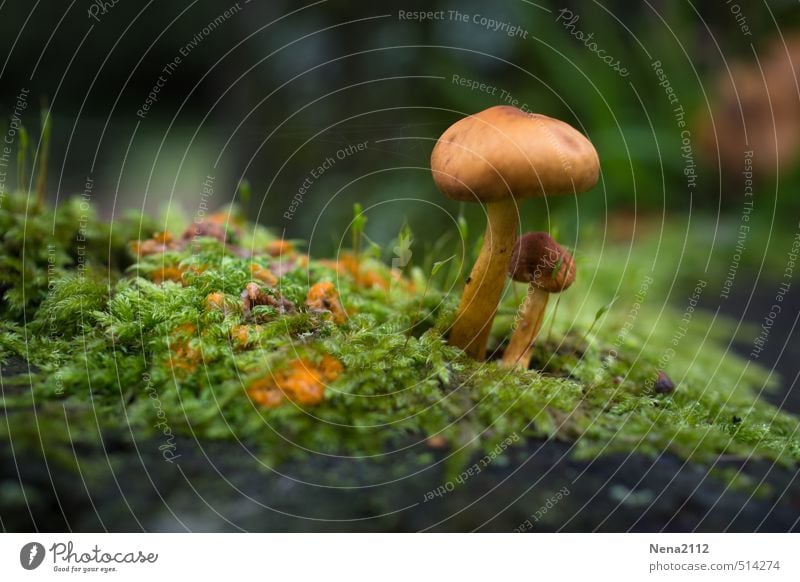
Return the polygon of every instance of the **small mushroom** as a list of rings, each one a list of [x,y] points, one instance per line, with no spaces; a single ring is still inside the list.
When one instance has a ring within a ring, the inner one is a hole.
[[[465,350],[468,355],[479,360],[484,359],[490,329],[504,285],[510,254],[519,230],[518,203],[522,199],[551,194],[584,192],[595,185],[599,176],[599,162],[596,150],[585,136],[566,123],[543,115],[525,112],[511,106],[496,106],[460,120],[447,129],[437,141],[431,156],[431,168],[437,188],[446,196],[457,201],[485,203],[488,222],[479,256],[466,283],[457,314],[449,336],[450,343]]]
[[[531,357],[531,349],[541,327],[550,293],[558,293],[568,288],[574,281],[576,272],[574,259],[570,253],[544,232],[527,233],[519,238],[514,246],[509,267],[509,276],[515,281],[529,283],[528,292],[517,320],[515,329],[503,356],[502,365],[509,367],[520,367],[526,370],[529,366]]]
[[[666,373],[662,370],[658,370],[654,384],[654,389],[656,393],[661,394],[667,394],[672,392],[675,390],[675,386],[673,382]]]

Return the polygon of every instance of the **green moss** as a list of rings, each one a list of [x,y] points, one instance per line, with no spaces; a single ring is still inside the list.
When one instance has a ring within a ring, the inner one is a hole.
[[[91,216],[82,234],[87,248],[77,254],[78,212],[71,203],[61,210],[31,211],[22,196],[13,196],[0,215],[5,234],[0,264],[5,285],[1,306],[0,360],[18,354],[38,368],[34,376],[23,378],[32,391],[6,392],[2,405],[9,411],[29,410],[35,403],[38,421],[34,427],[27,414],[12,414],[2,429],[16,435],[63,425],[47,416],[91,410],[85,432],[73,426],[64,441],[97,438],[90,424],[131,437],[188,435],[202,439],[236,439],[255,446],[267,465],[311,453],[384,457],[385,451],[441,434],[459,459],[478,449],[489,449],[508,436],[563,439],[574,443],[576,456],[638,452],[653,456],[666,452],[712,464],[720,455],[795,463],[800,457],[797,420],[758,397],[775,382],[766,371],[732,354],[728,347],[735,323],[694,310],[685,334],[676,337],[676,327],[685,314],[687,297],[676,296],[671,280],[650,273],[651,257],[613,248],[581,253],[579,281],[560,299],[555,320],[547,321],[534,357],[534,370],[521,372],[472,361],[443,341],[442,334],[453,317],[458,297],[442,292],[449,284],[430,282],[419,268],[400,280],[375,257],[362,255],[357,272],[295,253],[278,260],[261,251],[274,237],[253,224],[242,228],[241,247],[259,249],[252,258],[209,238],[134,262],[125,245],[139,228],[135,221],[110,228]],[[340,361],[344,371],[326,387],[323,403],[304,406],[289,400],[274,408],[260,408],[246,393],[254,382],[278,373],[299,357],[316,364],[326,355]],[[260,286],[267,296],[292,302],[293,310],[267,303],[245,310],[240,295],[252,278],[251,263],[283,273],[277,287]],[[304,305],[311,284],[333,281],[350,316],[342,325]],[[490,350],[503,346],[524,288],[507,292],[496,321]],[[674,392],[659,395],[654,386],[657,371],[665,368],[676,384]],[[184,273],[181,282],[152,282],[166,266]],[[235,331],[245,324],[249,333],[246,345],[235,339]],[[221,301],[210,306],[209,295],[220,293]]]

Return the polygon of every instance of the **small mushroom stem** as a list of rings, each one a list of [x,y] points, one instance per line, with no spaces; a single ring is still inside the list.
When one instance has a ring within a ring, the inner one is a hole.
[[[488,223],[480,253],[465,286],[455,321],[449,335],[449,343],[463,349],[472,359],[481,360],[485,358],[486,346],[501,294],[505,284],[507,270],[511,251],[516,240],[519,223],[517,206],[513,199],[509,199],[487,204]]]
[[[502,365],[509,368],[518,367],[525,369],[529,368],[532,352],[532,347],[544,320],[544,316],[550,293],[537,288],[533,285],[529,285],[528,292],[523,307],[522,312],[519,316],[516,328],[513,333],[502,359]]]

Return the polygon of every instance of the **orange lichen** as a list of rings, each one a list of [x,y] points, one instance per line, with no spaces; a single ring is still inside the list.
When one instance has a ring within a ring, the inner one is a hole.
[[[268,269],[254,262],[250,266],[251,274],[253,278],[262,282],[271,287],[274,287],[278,282],[278,278]]]
[[[230,335],[233,342],[241,346],[247,345],[249,338],[249,331],[247,325],[238,325],[231,329]]]
[[[284,396],[300,404],[307,405],[319,404],[324,399],[325,383],[334,381],[341,373],[343,368],[340,362],[331,356],[325,355],[318,366],[308,359],[302,358],[292,360],[287,367],[268,377],[260,378],[251,383],[247,391],[248,395],[256,404],[268,408],[275,407],[281,403]]]
[[[173,242],[173,235],[168,231],[159,233],[155,233],[152,238],[144,240],[138,240],[129,242],[129,246],[131,251],[135,256],[140,257],[156,254],[163,253],[169,250],[179,249],[181,246]]]
[[[360,269],[360,263],[354,254],[347,253],[342,253],[337,262],[337,266],[339,270],[350,274],[355,277],[358,273]]]
[[[170,356],[170,366],[174,373],[183,373],[192,374],[196,369],[198,364],[202,357],[202,354],[200,350],[189,345],[197,330],[195,326],[187,323],[176,327],[173,333],[175,337],[170,343],[170,347],[172,352]]]
[[[195,325],[191,323],[185,323],[179,325],[174,328],[174,333],[179,334],[191,335],[195,333],[197,329]]]
[[[341,324],[347,320],[347,315],[342,305],[337,291],[333,283],[327,281],[323,281],[312,286],[309,291],[305,302],[307,307],[313,311],[324,312],[329,312],[334,323]]]
[[[388,290],[390,285],[390,280],[395,280],[402,283],[407,290],[411,290],[412,284],[404,278],[396,270],[391,272],[387,275],[375,269],[365,269],[352,253],[342,253],[338,260],[321,260],[320,263],[325,266],[334,269],[337,273],[350,276],[354,279],[358,286],[366,288],[376,288]]]
[[[328,355],[324,355],[319,365],[319,368],[325,380],[331,382],[337,379],[344,369],[340,361]]]
[[[410,293],[414,293],[417,291],[417,287],[414,282],[407,278],[403,276],[402,271],[393,267],[390,271],[390,276],[393,284],[397,284],[401,286],[404,290]]]
[[[320,403],[324,397],[324,384],[321,372],[314,367],[312,363],[304,359],[298,359],[291,362],[288,369],[281,376],[278,386],[288,397],[300,404],[311,405]]]
[[[184,284],[183,277],[183,270],[178,267],[162,267],[151,274],[151,280],[155,283],[160,284],[166,281],[172,281],[177,283]]]
[[[251,400],[257,405],[266,408],[275,408],[283,402],[284,398],[284,393],[277,387],[271,378],[261,378],[254,381],[248,388],[247,393]]]
[[[153,235],[153,240],[160,243],[165,245],[169,245],[173,239],[173,234],[169,231],[162,232],[158,232]]]
[[[223,311],[225,307],[225,297],[224,293],[220,292],[213,292],[208,294],[205,301],[206,303],[206,308],[208,311],[217,310]]]
[[[228,210],[220,210],[211,214],[207,217],[207,221],[218,225],[232,224],[238,226],[243,225],[243,219],[239,214],[231,212],[229,208]]]
[[[360,287],[373,288],[388,289],[389,283],[383,275],[373,270],[368,270],[358,274],[357,281]]]
[[[273,257],[279,257],[291,254],[294,250],[294,246],[291,242],[281,239],[277,240],[274,240],[267,244],[266,250],[269,255]]]
[[[250,345],[254,338],[252,336],[262,330],[261,326],[256,325],[252,326],[248,325],[238,325],[231,328],[230,336],[233,344],[237,347],[244,348]]]

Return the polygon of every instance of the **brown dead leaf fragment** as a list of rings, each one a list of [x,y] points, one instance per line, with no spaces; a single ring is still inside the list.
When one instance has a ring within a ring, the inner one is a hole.
[[[310,310],[318,312],[326,312],[330,313],[334,323],[341,324],[347,320],[347,315],[342,305],[337,291],[333,283],[327,281],[323,281],[312,286],[308,292],[305,304]]]
[[[155,233],[152,238],[144,240],[130,241],[129,246],[131,251],[135,256],[140,257],[167,252],[170,250],[175,250],[180,248],[180,244],[173,241],[173,235],[168,231]]]
[[[260,287],[258,283],[252,282],[246,285],[240,296],[241,297],[243,310],[245,317],[249,317],[252,313],[252,309],[257,306],[270,306],[275,308],[280,314],[284,314],[294,310],[294,304],[290,301],[279,295],[276,297]]]
[[[224,223],[211,222],[207,220],[205,221],[196,221],[189,225],[182,235],[183,241],[188,241],[198,237],[210,237],[224,243],[228,241],[228,233]]]

